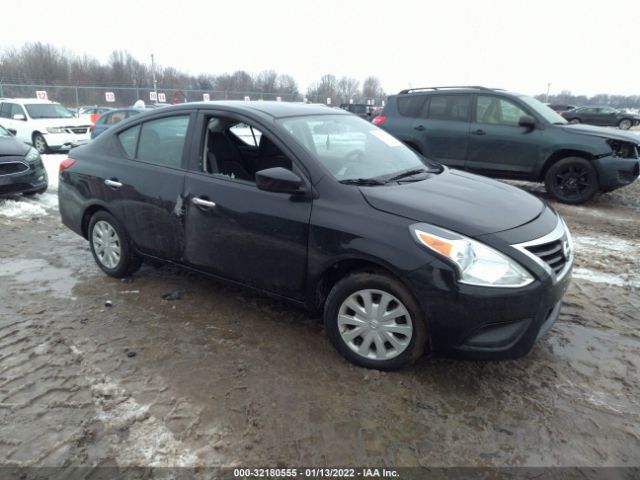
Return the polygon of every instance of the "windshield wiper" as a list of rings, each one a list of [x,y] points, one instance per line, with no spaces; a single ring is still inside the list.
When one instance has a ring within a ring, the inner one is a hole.
[[[435,170],[429,170],[422,168],[418,169],[413,169],[405,171],[392,177],[388,179],[387,178],[387,182],[390,182],[402,179],[408,177],[423,173],[430,173],[434,171]]]
[[[339,183],[347,185],[372,186],[376,186],[383,185],[386,183],[372,178],[369,179],[363,178],[359,178],[355,179],[348,179],[339,181]]]

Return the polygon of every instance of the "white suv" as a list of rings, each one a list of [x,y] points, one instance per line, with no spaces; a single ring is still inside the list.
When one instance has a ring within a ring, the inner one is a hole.
[[[31,144],[42,154],[52,150],[68,150],[72,145],[86,143],[90,138],[90,126],[86,121],[74,117],[70,111],[60,104],[49,100],[27,99],[1,99],[0,104],[0,125],[14,133],[18,139]]]

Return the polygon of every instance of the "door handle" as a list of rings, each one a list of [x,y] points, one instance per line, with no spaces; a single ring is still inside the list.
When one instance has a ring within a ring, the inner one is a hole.
[[[109,179],[105,179],[107,180],[104,180],[105,185],[106,185],[115,189],[121,188],[123,185],[122,183],[116,180]]]
[[[485,131],[481,129],[477,129],[477,130],[471,132],[472,134],[481,136],[486,134],[486,132]]]
[[[195,205],[201,207],[207,208],[211,208],[216,207],[216,203],[215,202],[196,197],[192,197],[191,202]]]
[[[413,128],[418,131],[423,131],[427,129],[422,125],[419,125]]]

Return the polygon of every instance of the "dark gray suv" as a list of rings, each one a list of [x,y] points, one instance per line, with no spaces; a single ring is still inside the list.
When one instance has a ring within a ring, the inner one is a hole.
[[[640,174],[638,151],[640,136],[632,132],[627,133],[605,128],[582,125],[569,125],[565,119],[534,98],[501,90],[475,87],[434,87],[405,90],[396,95],[390,96],[382,114],[374,119],[374,123],[387,131],[424,156],[451,167],[495,177],[544,182],[548,192],[561,202],[576,204],[586,202],[598,191],[606,192],[631,184]]]

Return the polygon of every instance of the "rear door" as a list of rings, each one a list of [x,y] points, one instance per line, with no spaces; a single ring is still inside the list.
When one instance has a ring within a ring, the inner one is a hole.
[[[481,173],[498,176],[517,177],[526,176],[535,170],[544,143],[543,132],[537,128],[533,129],[519,126],[519,121],[522,116],[533,116],[525,106],[510,99],[490,94],[477,94],[475,98],[474,118],[471,124],[471,128],[466,168]]]
[[[182,222],[183,210],[182,193],[185,174],[184,166],[187,158],[187,138],[189,125],[196,113],[182,111],[171,115],[152,118],[118,133],[117,137],[122,149],[122,156],[111,170],[112,175],[105,179],[105,188],[117,191],[119,195],[119,216],[136,247],[142,253],[173,261],[179,261],[182,256],[184,245],[184,231]]]
[[[457,168],[464,168],[466,159],[469,139],[469,126],[471,99],[471,94],[449,94],[445,95],[430,95],[424,105],[418,118],[414,121],[413,132],[416,144],[424,155],[446,165]]]
[[[185,219],[185,260],[187,264],[225,278],[292,298],[302,298],[305,292],[309,222],[312,202],[310,195],[296,195],[268,192],[257,189],[254,179],[244,180],[216,172],[216,168],[207,168],[203,159],[208,157],[206,136],[210,125],[221,118],[226,122],[231,118],[229,113],[207,111],[200,114],[189,171],[186,176],[184,192],[186,214]],[[274,136],[268,137],[280,151],[283,157],[293,160],[291,153]],[[234,118],[266,135],[261,127],[243,118]],[[306,181],[303,170],[293,161],[290,168]],[[258,157],[257,170],[261,169]]]

